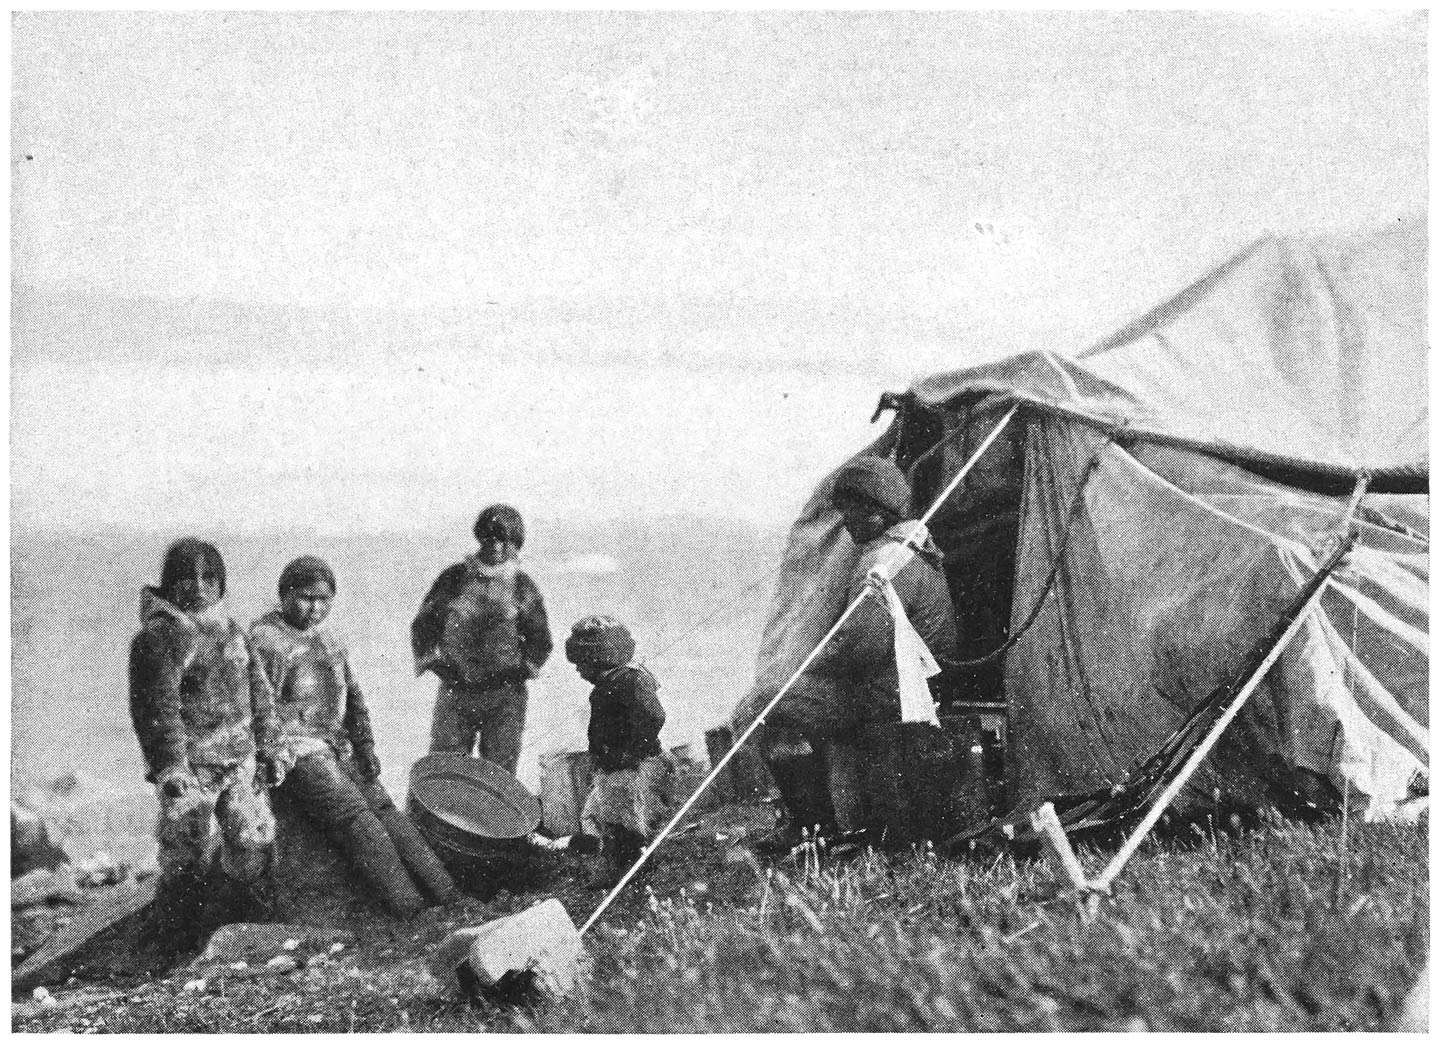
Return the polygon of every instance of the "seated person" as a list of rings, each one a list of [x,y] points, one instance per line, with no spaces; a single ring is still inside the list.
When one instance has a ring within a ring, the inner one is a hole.
[[[395,915],[409,918],[425,904],[416,882],[438,903],[450,902],[459,895],[455,883],[408,817],[398,810],[378,779],[381,771],[364,697],[351,671],[344,648],[324,623],[338,587],[331,568],[320,558],[306,556],[290,561],[279,578],[280,607],[253,623],[251,643],[275,694],[281,746],[291,766],[277,794],[322,826]]]
[[[253,656],[245,634],[220,607],[226,590],[226,566],[216,546],[188,537],[172,544],[165,555],[159,587],[145,587],[141,596],[142,629],[132,640],[129,663],[130,712],[146,765],[146,779],[155,785],[160,808],[156,829],[161,880],[145,926],[149,941],[178,951],[193,942],[210,895],[205,892],[212,821],[218,823],[221,839],[219,864],[234,893],[255,915],[268,908],[275,824],[261,784],[284,779],[271,691]]]
[[[872,824],[864,788],[860,733],[868,725],[900,720],[893,621],[883,599],[871,593],[776,707],[762,730],[761,747],[784,801],[787,819],[770,843],[777,846],[799,842],[802,827],[832,833],[858,830]],[[865,589],[870,571],[911,532],[910,489],[901,471],[889,460],[863,456],[842,469],[834,481],[831,500],[861,554],[849,580],[847,606]],[[957,642],[954,610],[939,551],[928,538],[890,581],[912,625],[936,659],[956,658]]]
[[[657,697],[658,681],[645,667],[631,663],[636,645],[626,626],[603,614],[577,621],[566,643],[566,655],[582,678],[593,685],[588,733],[589,749],[594,774],[593,785],[582,812],[582,830],[601,839],[601,851],[618,878],[634,863],[668,816],[667,792],[673,765],[663,754],[659,737],[666,715]]]

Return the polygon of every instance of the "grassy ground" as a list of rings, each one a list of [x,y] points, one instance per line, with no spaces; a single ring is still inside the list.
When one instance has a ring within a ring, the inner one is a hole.
[[[189,1031],[512,1030],[559,1032],[863,1031],[874,1030],[1373,1030],[1387,1026],[1413,982],[1427,947],[1428,887],[1424,829],[1350,822],[1343,849],[1338,821],[1316,826],[1270,821],[1250,830],[1148,844],[1130,865],[1095,920],[1087,924],[1057,893],[1048,866],[1003,856],[990,864],[938,858],[925,852],[761,864],[716,836],[714,821],[663,848],[654,872],[613,907],[586,943],[593,965],[583,992],[568,1001],[505,1008],[450,999],[424,972],[423,955],[455,923],[432,909],[410,941],[284,975],[211,979],[205,992],[185,992],[188,971],[115,993],[55,990],[60,1006],[15,1005],[12,1023],[17,1030]],[[553,876],[550,886],[579,922],[604,892],[586,885],[583,866]],[[460,917],[473,923],[526,906],[544,893],[499,896]],[[1104,857],[1082,851],[1087,870],[1098,872]]]

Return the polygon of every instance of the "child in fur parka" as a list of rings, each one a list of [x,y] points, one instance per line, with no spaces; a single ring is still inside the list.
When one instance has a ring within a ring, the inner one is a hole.
[[[514,775],[517,768],[528,705],[527,680],[535,678],[553,648],[544,601],[533,579],[517,566],[517,556],[525,541],[525,526],[518,511],[496,503],[479,513],[473,531],[479,545],[476,554],[442,572],[425,597],[411,628],[416,676],[430,670],[441,680],[432,721],[430,752],[470,753],[478,741],[479,755]]]
[[[221,833],[220,867],[236,892],[226,896],[250,905],[246,912],[265,911],[268,901],[275,825],[262,785],[282,782],[285,765],[279,751],[272,692],[243,631],[220,609],[226,586],[225,566],[217,547],[189,537],[176,542],[166,551],[159,588],[145,587],[141,599],[142,628],[132,641],[129,662],[130,712],[146,765],[146,779],[155,785],[160,808],[156,831],[161,879],[149,922],[153,939],[182,948],[199,927],[207,901],[207,857],[213,819]]]
[[[317,557],[304,556],[287,563],[277,583],[281,606],[253,623],[250,636],[257,656],[274,690],[282,747],[291,765],[274,797],[320,824],[396,916],[408,919],[425,904],[417,881],[437,904],[458,898],[456,884],[408,817],[401,813],[378,779],[381,769],[364,695],[352,672],[344,646],[325,624],[338,586],[329,564]]]

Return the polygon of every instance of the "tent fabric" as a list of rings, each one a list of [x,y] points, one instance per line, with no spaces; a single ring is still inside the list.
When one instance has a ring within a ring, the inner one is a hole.
[[[735,733],[742,733],[827,633],[846,607],[846,592],[861,554],[844,529],[841,516],[829,503],[835,479],[850,462],[862,456],[886,456],[894,449],[895,431],[893,427],[872,444],[836,468],[821,482],[790,529],[757,659],[757,680],[735,708],[731,722]]]
[[[1084,487],[1084,511],[1070,539],[1055,589],[1031,630],[1006,658],[1006,685],[1011,715],[1008,775],[1015,804],[1112,785],[1161,745],[1208,693],[1223,683],[1317,567],[1320,544],[1338,529],[1348,501],[1298,492],[1204,457],[1182,461],[1198,478],[1190,491],[1177,487],[1093,430],[1051,420],[1031,423],[1026,449],[1031,473],[1023,509],[1013,613],[1025,612],[1048,571],[1082,470],[1098,449],[1101,461]],[[1360,542],[1332,579],[1315,612],[1187,791],[1194,797],[1258,804],[1270,801],[1280,787],[1303,793],[1312,785],[1298,770],[1322,777],[1380,816],[1405,800],[1413,776],[1428,772],[1428,527],[1425,497],[1403,497],[1402,513],[1426,530],[1409,536],[1382,524],[1360,523]]]
[[[929,525],[945,557],[965,657],[986,653],[1030,614],[1054,561],[1078,494],[1081,498],[1055,581],[1033,624],[1003,659],[1003,694],[1010,706],[1006,777],[1011,800],[1026,802],[1105,787],[1155,752],[1201,700],[1222,683],[1314,572],[1323,541],[1337,532],[1357,473],[1408,476],[1399,486],[1428,491],[1425,229],[1422,222],[1401,222],[1374,235],[1344,239],[1261,239],[1172,299],[1078,357],[1034,351],[920,380],[911,395],[941,442],[903,447],[900,421],[859,454],[921,458],[910,474],[918,503],[944,487],[1012,401],[1026,407]],[[1315,611],[1187,790],[1186,799],[1273,803],[1281,790],[1322,797],[1321,779],[1382,817],[1403,803],[1417,774],[1428,776],[1428,495],[1371,495],[1356,513],[1360,542],[1333,576]],[[839,617],[856,553],[829,501],[832,471],[793,525],[758,655],[755,684],[736,708],[736,727],[746,727]],[[1279,482],[1291,468],[1341,475],[1320,493]]]
[[[1127,432],[1200,448],[1228,458],[1291,463],[1320,470],[1422,476],[1428,473],[1427,239],[1423,221],[1402,221],[1376,234],[1338,239],[1264,237],[1112,337],[1074,358],[1048,350],[1027,351],[989,364],[935,374],[911,388],[919,403],[937,408],[968,392],[1010,397],[1103,426],[1127,426]]]

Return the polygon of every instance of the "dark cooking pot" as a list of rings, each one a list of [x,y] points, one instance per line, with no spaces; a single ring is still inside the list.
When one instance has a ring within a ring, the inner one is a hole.
[[[443,862],[455,872],[467,874],[512,867],[525,861],[531,850],[527,838],[539,824],[541,814],[539,800],[513,776],[488,761],[457,753],[436,753],[418,760],[411,769],[407,810],[421,832]]]

